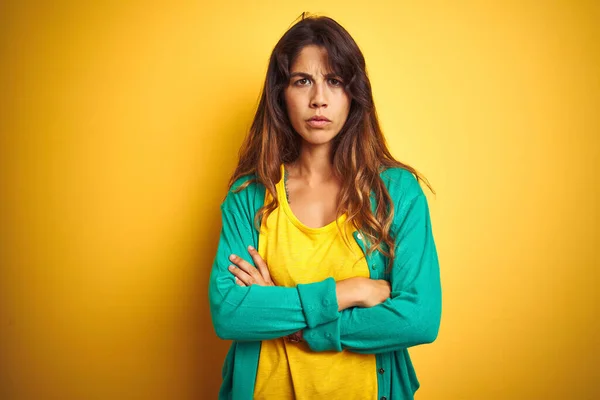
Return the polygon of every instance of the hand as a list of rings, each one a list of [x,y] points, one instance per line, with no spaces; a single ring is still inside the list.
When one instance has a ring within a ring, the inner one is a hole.
[[[254,284],[261,286],[275,286],[272,280],[266,263],[259,254],[252,246],[248,246],[248,250],[257,268],[251,266],[248,262],[233,254],[230,257],[230,261],[236,264],[239,268],[233,265],[229,267],[230,272],[235,275],[235,281],[237,285],[244,287]],[[302,330],[284,337],[294,344],[302,341]]]
[[[230,261],[234,262],[239,268],[232,265],[228,268],[235,276],[235,280],[237,285],[244,287],[254,284],[261,286],[275,286],[272,280],[266,263],[259,254],[252,246],[248,246],[248,250],[257,268],[253,267],[246,261],[232,254],[230,257]],[[284,337],[290,342],[295,343],[302,341],[302,330]]]
[[[235,277],[235,282],[240,286],[249,286],[255,284],[261,286],[275,286],[271,279],[267,264],[252,246],[248,246],[248,250],[256,266],[256,268],[243,259],[234,254],[230,255],[230,261],[236,265],[229,265],[229,270]]]
[[[287,340],[292,343],[297,343],[303,341],[303,332],[302,330],[292,334],[291,334],[287,336],[286,337]]]
[[[336,282],[336,293],[339,307],[339,311],[352,307],[359,307],[368,308],[380,304],[390,297],[391,289],[389,282],[382,280],[377,280],[361,277],[355,277]]]
[[[372,307],[382,303],[390,297],[391,293],[391,286],[389,282],[385,280],[366,279],[366,280],[362,282],[362,298],[358,306],[366,308]]]

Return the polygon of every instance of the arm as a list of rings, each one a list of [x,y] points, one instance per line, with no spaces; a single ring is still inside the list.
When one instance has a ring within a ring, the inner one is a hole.
[[[313,351],[326,351],[347,349],[359,353],[377,353],[393,351],[434,341],[438,333],[441,316],[441,288],[438,258],[431,228],[429,211],[426,196],[421,191],[409,202],[404,218],[394,230],[397,251],[390,277],[391,289],[391,297],[379,305],[369,308],[351,308],[343,311],[341,318],[330,321],[317,327],[310,327],[303,332],[304,339]]]
[[[316,283],[298,285],[291,288],[284,287],[252,285],[245,288],[235,284],[234,277],[228,270],[230,254],[244,255],[248,245],[256,246],[252,233],[252,219],[244,215],[235,202],[227,207],[226,202],[221,206],[222,216],[222,227],[217,251],[212,268],[209,285],[209,299],[211,316],[216,333],[221,339],[236,340],[266,340],[286,336],[299,330],[318,326],[339,318],[335,281],[331,277]]]

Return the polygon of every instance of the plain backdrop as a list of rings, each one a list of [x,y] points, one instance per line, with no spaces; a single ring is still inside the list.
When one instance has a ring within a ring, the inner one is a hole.
[[[427,191],[443,283],[443,318],[437,342],[411,350],[420,383],[417,400],[500,399],[600,399],[598,296],[600,109],[600,7],[598,1],[371,1],[365,2],[333,1],[202,2],[94,1],[3,1],[0,6],[0,393],[1,399],[121,400],[216,399],[223,360],[229,345],[214,335],[208,308],[207,283],[220,231],[220,207],[243,138],[250,126],[274,44],[303,11],[333,17],[351,33],[364,53],[380,120],[393,155],[426,175],[437,194]]]

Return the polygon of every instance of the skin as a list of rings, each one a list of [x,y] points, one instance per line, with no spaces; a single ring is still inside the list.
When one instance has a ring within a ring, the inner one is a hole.
[[[293,128],[302,139],[300,155],[294,163],[284,165],[288,172],[288,188],[291,208],[297,218],[304,224],[310,227],[322,227],[335,220],[338,195],[341,187],[341,180],[334,174],[331,159],[332,141],[342,128],[348,116],[351,101],[344,89],[342,79],[329,72],[327,65],[327,53],[325,49],[311,45],[304,47],[290,69],[290,81],[284,92],[287,112]],[[367,278],[355,277],[336,282],[336,292],[339,311],[352,307],[371,307],[381,303],[390,297],[390,283],[384,280],[374,280]],[[239,286],[259,285],[264,286],[274,286],[266,263],[254,248],[249,245],[248,250],[256,268],[239,256],[232,254],[230,258],[232,264],[229,268]],[[322,127],[311,127],[306,121],[315,115],[324,116],[332,122]],[[301,331],[288,337],[292,339],[301,339]]]

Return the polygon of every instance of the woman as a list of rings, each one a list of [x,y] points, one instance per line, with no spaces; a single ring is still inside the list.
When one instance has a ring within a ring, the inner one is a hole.
[[[426,198],[419,184],[419,174],[412,168],[395,160],[388,150],[377,119],[363,54],[346,30],[329,17],[308,17],[301,20],[288,30],[273,49],[259,106],[222,205],[222,231],[210,279],[209,296],[213,323],[218,337],[234,341],[224,363],[220,399],[412,399],[419,385],[406,348],[434,341],[437,336],[441,317],[441,291],[439,267]]]

